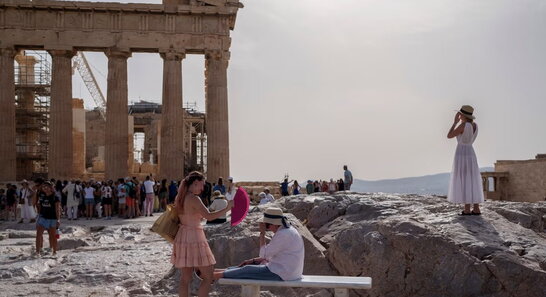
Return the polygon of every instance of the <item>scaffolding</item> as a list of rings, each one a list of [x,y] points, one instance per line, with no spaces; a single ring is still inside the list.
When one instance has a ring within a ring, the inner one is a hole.
[[[51,92],[51,63],[49,55],[46,51],[31,51],[22,51],[16,56],[15,71],[15,91],[16,113],[16,141],[17,163],[17,179],[43,177],[47,177],[48,166],[49,128],[49,116]]]

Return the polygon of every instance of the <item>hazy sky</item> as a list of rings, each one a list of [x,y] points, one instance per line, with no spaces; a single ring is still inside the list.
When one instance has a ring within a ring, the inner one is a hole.
[[[348,0],[328,1],[306,0],[247,0],[243,9],[239,10],[235,29],[232,33],[231,57],[228,76],[231,171],[236,180],[280,180],[286,172],[299,180],[342,177],[342,164],[348,164],[356,179],[380,179],[422,175],[450,171],[456,142],[445,138],[456,110],[463,104],[474,105],[480,131],[475,146],[480,166],[492,166],[497,159],[529,159],[546,150],[546,0],[412,0]],[[131,101],[144,100],[161,102],[162,62],[158,54],[135,54],[129,60],[129,97]],[[196,101],[204,110],[204,57],[188,56],[183,62],[184,101]],[[106,90],[107,58],[101,53],[89,53],[88,57],[105,93]],[[90,98],[79,77],[74,76],[74,97]]]

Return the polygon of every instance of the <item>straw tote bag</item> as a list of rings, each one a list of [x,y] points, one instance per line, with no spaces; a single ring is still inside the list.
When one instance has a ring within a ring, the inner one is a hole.
[[[171,243],[173,243],[179,228],[179,220],[177,212],[174,204],[169,204],[166,211],[155,221],[151,229],[154,233],[155,232]]]

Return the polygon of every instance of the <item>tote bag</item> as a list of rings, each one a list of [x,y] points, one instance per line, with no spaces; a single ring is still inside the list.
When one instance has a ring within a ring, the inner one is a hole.
[[[151,229],[154,233],[155,232],[171,243],[173,243],[179,228],[179,220],[177,212],[174,204],[167,205],[167,210],[155,221]]]

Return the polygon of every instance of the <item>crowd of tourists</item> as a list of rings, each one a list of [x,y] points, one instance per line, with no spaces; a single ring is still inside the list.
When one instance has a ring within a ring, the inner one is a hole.
[[[344,177],[339,179],[335,179],[331,178],[329,181],[323,180],[308,180],[305,186],[305,193],[310,194],[320,192],[326,192],[331,194],[338,191],[349,191],[353,182],[353,177],[351,171],[349,171],[347,165],[343,165],[344,173]],[[289,181],[287,177],[285,177],[280,186],[282,196],[297,195],[301,194],[303,189],[301,185],[295,180]]]
[[[61,216],[71,220],[77,220],[83,218],[87,220],[99,218],[109,220],[116,216],[122,218],[129,219],[141,216],[153,216],[153,212],[164,211],[169,203],[174,203],[178,188],[179,181],[154,181],[151,176],[147,176],[143,182],[134,177],[121,178],[117,180],[98,181],[91,179],[86,181],[76,180],[64,181],[52,179],[47,182],[53,186],[54,194],[61,206]],[[32,223],[36,221],[36,208],[39,198],[38,194],[41,190],[41,186],[45,181],[38,177],[31,188],[28,181],[23,180],[19,188],[13,184],[7,184],[5,189],[0,189],[0,203],[2,210],[0,219],[17,221],[23,223],[27,222]],[[21,218],[17,217],[19,207],[21,209]]]

